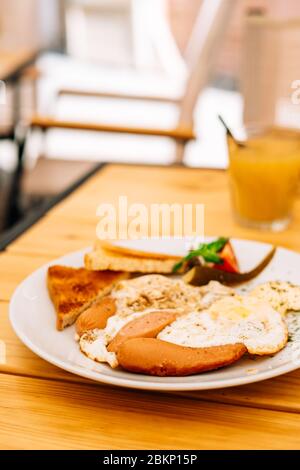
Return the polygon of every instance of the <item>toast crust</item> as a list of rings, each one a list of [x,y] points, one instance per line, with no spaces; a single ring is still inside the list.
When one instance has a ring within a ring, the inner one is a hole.
[[[93,251],[85,255],[85,266],[87,270],[97,271],[101,270],[124,271],[134,273],[134,272],[145,273],[150,273],[171,274],[173,270],[174,264],[178,261],[178,257],[169,257],[165,259],[150,258],[149,253],[145,257],[126,254],[116,252],[105,249],[98,244]]]
[[[181,260],[183,256],[178,256],[174,255],[174,256],[168,254],[152,252],[148,252],[118,245],[105,240],[97,240],[95,244],[95,251],[100,248],[113,253],[116,253],[120,255],[134,256],[140,258],[149,258],[155,260],[167,260],[174,259],[175,262]]]

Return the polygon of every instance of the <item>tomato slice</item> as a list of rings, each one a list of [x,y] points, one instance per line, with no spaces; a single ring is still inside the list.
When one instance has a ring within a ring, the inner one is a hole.
[[[220,257],[224,260],[222,264],[214,264],[214,268],[224,271],[235,273],[239,273],[239,267],[238,262],[231,244],[232,243],[228,242],[226,244],[220,253],[218,253]]]

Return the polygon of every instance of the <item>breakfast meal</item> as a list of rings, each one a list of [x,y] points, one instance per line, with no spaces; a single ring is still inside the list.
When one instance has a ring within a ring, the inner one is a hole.
[[[51,266],[48,271],[48,289],[57,314],[57,329],[62,330],[75,322],[75,338],[82,353],[91,360],[130,372],[158,376],[185,376],[213,370],[233,364],[244,356],[253,357],[274,355],[286,347],[289,336],[288,314],[300,311],[300,287],[285,281],[274,280],[252,287],[246,286],[243,292],[232,287],[237,284],[246,283],[261,273],[274,257],[275,248],[251,271],[241,273],[237,258],[230,240],[226,238],[219,238],[211,242],[199,244],[183,258],[160,253],[150,253],[98,242],[92,251],[85,256],[85,268],[73,268],[61,266]]]

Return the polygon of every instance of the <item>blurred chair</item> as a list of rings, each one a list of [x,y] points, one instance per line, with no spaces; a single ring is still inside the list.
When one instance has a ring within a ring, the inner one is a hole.
[[[300,103],[296,104],[293,98],[300,86],[299,76],[300,64],[300,18],[294,18],[282,20],[268,17],[264,15],[263,11],[255,11],[246,17],[245,33],[242,58],[244,58],[241,70],[241,89],[244,100],[244,121],[246,125],[279,126],[300,128]]]
[[[103,132],[165,137],[169,137],[176,142],[176,163],[182,163],[186,143],[195,138],[193,126],[193,115],[198,95],[207,84],[212,72],[219,46],[223,39],[234,7],[237,0],[204,0],[197,19],[186,54],[188,73],[182,95],[176,98],[172,97],[160,96],[126,94],[94,91],[90,89],[85,90],[64,88],[59,91],[59,97],[65,96],[115,99],[119,101],[128,100],[132,103],[143,100],[159,103],[164,103],[176,105],[178,109],[178,117],[173,128],[161,128],[137,125],[131,126],[127,123],[123,124],[82,122],[80,115],[76,120],[58,118],[56,114],[50,115],[35,115],[31,121],[31,128],[39,128],[43,130],[54,129],[64,129]]]
[[[107,64],[119,67],[133,67],[138,70],[144,69],[174,71],[175,66],[178,74],[182,70],[183,75],[186,71],[185,65],[169,27],[167,5],[166,0],[107,0],[64,0],[64,4],[66,31],[66,53],[73,58],[100,64]]]

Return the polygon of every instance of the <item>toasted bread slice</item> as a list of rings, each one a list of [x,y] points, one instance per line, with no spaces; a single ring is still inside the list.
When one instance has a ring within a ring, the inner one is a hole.
[[[101,270],[124,271],[128,272],[151,273],[156,273],[167,274],[172,273],[174,265],[178,260],[178,257],[171,257],[164,259],[150,258],[149,255],[144,257],[131,255],[127,254],[119,253],[105,249],[98,244],[94,250],[85,256],[85,265],[86,269],[96,271]]]
[[[80,314],[100,298],[109,293],[113,287],[119,280],[128,278],[128,274],[123,272],[101,271],[102,272],[89,271],[83,268],[79,269],[57,265],[49,268],[47,281],[50,297],[55,307],[57,315],[57,329],[62,330],[66,327],[74,323]]]
[[[95,251],[99,248],[122,255],[126,255],[144,258],[156,259],[161,260],[168,260],[171,258],[179,261],[183,256],[170,256],[170,254],[154,252],[149,252],[142,250],[131,248],[115,243],[105,240],[97,240],[95,244]]]

